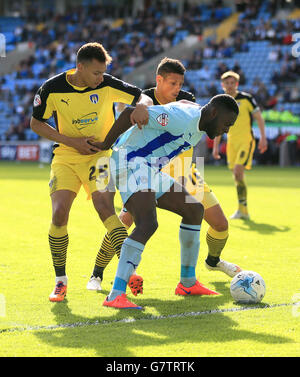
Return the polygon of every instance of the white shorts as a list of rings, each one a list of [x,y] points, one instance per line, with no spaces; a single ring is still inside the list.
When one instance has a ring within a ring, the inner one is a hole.
[[[144,158],[138,157],[126,164],[122,160],[122,163],[118,163],[118,157],[116,152],[113,152],[111,157],[112,161],[111,166],[111,176],[120,193],[124,205],[132,195],[140,191],[146,191],[150,190],[156,193],[155,196],[157,201],[164,193],[168,192],[175,182],[174,178],[156,168],[151,166]]]

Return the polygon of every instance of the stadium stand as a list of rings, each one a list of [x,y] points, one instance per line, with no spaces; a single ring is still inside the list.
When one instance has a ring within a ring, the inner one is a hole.
[[[24,25],[24,21],[20,18],[18,17],[0,17],[1,32],[4,36],[6,41],[6,51],[7,53],[15,49],[16,44],[20,42],[21,41],[20,37],[20,33],[23,25]]]
[[[221,92],[219,76],[225,71],[231,69],[239,72],[241,77],[240,89],[250,92],[255,96],[267,121],[277,126],[270,129],[268,136],[276,148],[276,159],[273,155],[257,159],[258,163],[279,163],[276,137],[283,134],[289,136],[291,131],[299,133],[299,128],[281,128],[282,125],[299,125],[300,109],[300,94],[299,87],[300,59],[291,54],[294,34],[300,31],[300,16],[296,7],[297,2],[252,1],[215,1],[211,2],[197,1],[148,1],[146,7],[134,7],[135,2],[130,2],[131,7],[121,7],[113,10],[106,1],[85,1],[73,8],[68,8],[63,14],[51,8],[51,2],[43,0],[43,9],[32,9],[33,2],[19,10],[18,17],[0,16],[0,32],[5,35],[7,55],[20,43],[34,43],[34,55],[19,62],[17,69],[3,75],[0,79],[0,140],[5,141],[19,140],[34,141],[39,137],[31,131],[29,125],[33,95],[44,80],[58,73],[74,66],[76,49],[85,42],[99,40],[114,58],[108,72],[118,77],[123,78],[141,68],[150,59],[161,54],[168,56],[168,52],[192,34],[203,41],[201,48],[195,49],[191,58],[183,60],[187,68],[185,88],[195,93],[199,103],[205,103],[209,97]],[[300,163],[299,135],[297,135],[297,152],[293,163]],[[229,22],[230,28],[224,26],[227,19],[236,16],[236,23]],[[204,39],[205,32],[210,27],[216,28]],[[144,82],[145,87],[154,83]],[[222,24],[223,28],[217,28]]]

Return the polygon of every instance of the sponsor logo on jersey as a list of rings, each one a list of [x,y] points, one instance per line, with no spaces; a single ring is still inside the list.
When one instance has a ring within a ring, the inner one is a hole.
[[[99,96],[97,94],[94,94],[90,95],[90,100],[92,103],[97,104],[99,100]]]
[[[156,119],[159,124],[164,127],[165,126],[168,124],[168,115],[169,114],[163,113],[159,115]]]
[[[82,117],[75,119],[72,120],[72,124],[78,126],[76,127],[80,130],[88,126],[94,125],[98,120],[98,116],[97,112],[93,112],[88,114],[82,116]]]
[[[69,106],[69,99],[63,100],[65,99],[61,99],[61,103],[62,102]]]

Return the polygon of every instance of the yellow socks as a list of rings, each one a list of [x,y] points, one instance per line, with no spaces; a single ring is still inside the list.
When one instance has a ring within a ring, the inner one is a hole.
[[[240,181],[236,181],[236,185],[238,200],[239,205],[238,209],[242,214],[247,215],[248,215],[247,200],[247,188],[246,184],[244,180]]]
[[[219,262],[221,253],[223,249],[224,248],[228,238],[228,228],[226,231],[220,232],[219,232],[215,230],[211,227],[209,227],[209,228],[206,235],[206,240],[208,247],[208,256],[206,260],[207,263],[213,267]]]
[[[94,266],[93,276],[103,278],[103,271],[116,253],[119,259],[122,245],[124,241],[128,236],[126,228],[120,220],[117,215],[113,215],[104,222],[104,226],[106,227],[107,231],[105,235],[96,258],[95,267]]]
[[[67,231],[67,226],[56,226],[51,223],[49,231],[49,244],[56,276],[66,276],[65,266],[66,268],[66,262],[67,250],[69,239]]]

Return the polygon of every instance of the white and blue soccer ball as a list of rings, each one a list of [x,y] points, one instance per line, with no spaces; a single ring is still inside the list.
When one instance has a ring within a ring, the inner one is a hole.
[[[230,288],[230,292],[233,298],[237,303],[250,304],[254,303],[258,303],[262,300],[265,295],[266,290],[266,286],[264,280],[257,272],[243,270],[236,275],[235,275],[231,282]]]

